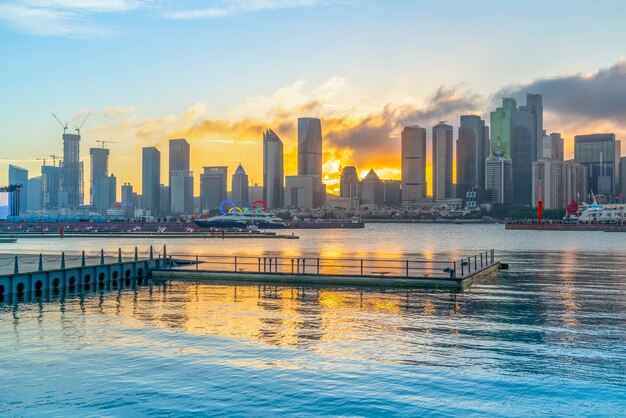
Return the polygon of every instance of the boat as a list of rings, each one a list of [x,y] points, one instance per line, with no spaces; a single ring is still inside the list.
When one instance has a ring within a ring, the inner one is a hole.
[[[250,211],[245,212],[233,211],[225,214],[205,219],[200,219],[193,221],[201,228],[234,229],[256,230],[261,229],[281,229],[288,228],[288,225],[280,220],[274,213]]]

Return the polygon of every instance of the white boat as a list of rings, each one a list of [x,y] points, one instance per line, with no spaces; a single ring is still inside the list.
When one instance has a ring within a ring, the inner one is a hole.
[[[233,211],[223,215],[216,216],[206,219],[195,220],[195,223],[202,228],[214,228],[225,229],[229,228],[246,229],[279,229],[288,228],[288,225],[280,220],[274,213],[250,211],[245,212]]]

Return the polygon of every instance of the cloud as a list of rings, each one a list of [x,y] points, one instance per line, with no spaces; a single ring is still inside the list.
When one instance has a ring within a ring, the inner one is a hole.
[[[317,6],[323,2],[319,0],[214,0],[207,3],[211,4],[207,7],[185,7],[175,10],[169,10],[165,11],[164,16],[171,19],[180,19],[178,20],[217,18],[259,11],[283,9],[290,8],[290,9]]]

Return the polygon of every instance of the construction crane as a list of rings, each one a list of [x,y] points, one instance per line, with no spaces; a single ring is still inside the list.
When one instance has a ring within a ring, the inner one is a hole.
[[[76,126],[75,131],[76,134],[79,135],[80,135],[80,130],[86,121],[87,119],[90,115],[90,113],[88,113],[85,117],[80,125]]]
[[[39,161],[43,161],[43,166],[46,166],[46,158],[35,158],[35,160]]]
[[[53,113],[52,114],[52,115],[62,127],[64,131],[63,132],[64,134],[67,133],[68,127],[68,123],[63,124],[59,118]]]
[[[119,143],[116,141],[98,140],[96,140],[96,142],[101,144],[103,145],[101,145],[103,149],[106,149],[106,144]]]
[[[56,166],[56,163],[57,157],[60,161],[60,157],[54,154],[48,156],[53,159],[53,166]]]

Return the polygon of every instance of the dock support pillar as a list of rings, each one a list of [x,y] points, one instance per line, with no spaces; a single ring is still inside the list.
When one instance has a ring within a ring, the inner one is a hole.
[[[43,257],[41,253],[40,252],[39,256],[38,271],[41,272],[43,271]]]
[[[104,265],[105,264],[104,255],[104,251],[105,250],[101,249],[100,258],[100,265]]]
[[[134,261],[137,262],[138,260],[138,250],[137,246],[135,246],[134,253]]]
[[[15,256],[14,261],[14,274],[19,274],[18,257],[19,256]]]
[[[65,263],[66,265],[65,260],[65,254],[66,253],[62,252],[61,257],[61,263],[60,267],[61,269],[65,269],[66,268]]]
[[[121,248],[118,248],[118,263],[122,263],[122,253]]]
[[[81,259],[81,267],[85,267],[86,265],[86,257],[84,249],[82,252]]]

